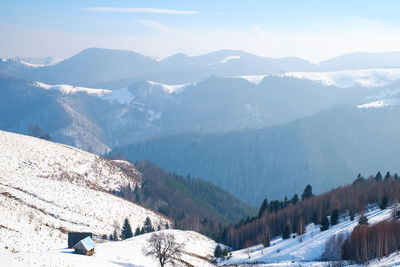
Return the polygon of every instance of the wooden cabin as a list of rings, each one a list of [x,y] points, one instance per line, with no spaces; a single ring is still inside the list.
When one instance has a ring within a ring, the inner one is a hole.
[[[69,232],[68,235],[68,248],[73,248],[73,246],[83,239],[89,236],[90,237],[92,238],[92,233],[88,232]]]
[[[90,256],[94,254],[94,249],[96,245],[90,236],[87,237],[81,240],[76,244],[73,247],[74,250],[75,248],[75,253],[78,254],[87,255],[85,256]]]

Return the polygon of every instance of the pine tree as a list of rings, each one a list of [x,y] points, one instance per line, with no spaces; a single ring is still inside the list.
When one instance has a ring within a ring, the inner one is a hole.
[[[265,247],[269,247],[270,245],[270,238],[269,234],[266,234],[264,238],[263,245]]]
[[[309,183],[305,188],[302,195],[302,200],[307,199],[313,197],[312,188],[312,187]]]
[[[214,252],[214,256],[217,258],[221,257],[223,253],[222,250],[221,246],[218,244],[215,249]]]
[[[121,232],[121,237],[123,240],[129,238],[131,238],[133,235],[131,227],[127,218],[124,221]]]
[[[365,178],[361,176],[361,174],[360,172],[357,176],[356,180],[353,182],[353,184],[359,182],[364,182],[365,180]]]
[[[338,210],[336,209],[334,209],[332,213],[330,218],[331,224],[332,226],[337,224],[338,223],[339,213],[338,215]]]
[[[391,176],[390,172],[388,171],[385,176],[385,180],[388,180]]]
[[[291,231],[290,229],[290,225],[287,223],[284,228],[283,231],[282,235],[282,239],[286,239],[290,238]]]
[[[352,209],[350,209],[349,214],[350,220],[353,221],[354,221],[355,217],[354,210]]]
[[[259,210],[258,217],[258,218],[262,218],[261,217],[268,208],[268,200],[266,199],[265,198]]]
[[[382,208],[382,210],[386,208],[388,204],[389,200],[387,196],[383,196],[381,200],[380,204],[379,206],[381,210]]]
[[[141,232],[140,227],[137,227],[135,231],[135,235],[134,233],[135,236],[141,235]]]
[[[144,223],[144,229],[145,233],[155,232],[154,231],[154,229],[152,225],[151,221],[149,217],[147,217]]]
[[[382,181],[382,176],[380,172],[378,170],[378,172],[375,177],[375,180],[378,181]]]
[[[293,198],[292,199],[292,204],[296,205],[294,204],[298,203],[299,199],[299,198],[297,194],[294,194]]]
[[[359,219],[358,225],[360,226],[364,225],[368,225],[368,221],[367,217],[363,214],[362,213]]]
[[[329,228],[330,223],[328,217],[326,216],[322,219],[321,224],[320,230],[323,231],[328,230]]]

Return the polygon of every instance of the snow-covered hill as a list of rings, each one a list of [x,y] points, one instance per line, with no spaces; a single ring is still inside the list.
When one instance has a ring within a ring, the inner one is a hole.
[[[334,86],[340,88],[346,88],[358,86],[368,88],[388,86],[395,81],[400,79],[400,68],[382,68],[378,69],[368,69],[346,70],[340,71],[314,72],[289,72],[281,74],[257,75],[251,75],[237,76],[255,84],[259,84],[266,77],[270,76],[285,77],[310,80],[321,83],[326,86]]]
[[[121,226],[124,219],[128,218],[133,229],[143,225],[144,220],[149,216],[155,228],[159,225],[162,229],[169,220],[151,211],[112,195],[106,192],[112,190],[118,190],[121,186],[129,184],[133,187],[141,184],[140,173],[133,168],[129,168],[129,174],[118,166],[120,162],[116,164],[92,154],[67,146],[46,141],[36,138],[0,131],[0,251],[16,252],[23,251],[40,251],[66,247],[67,231],[87,231],[92,232],[96,235],[110,234],[117,228]]]
[[[273,239],[270,246],[265,248],[261,245],[259,245],[236,251],[232,253],[232,258],[226,261],[220,263],[221,266],[233,264],[242,264],[261,263],[257,266],[328,266],[328,262],[317,262],[320,260],[325,248],[325,245],[329,240],[333,236],[341,234],[349,235],[358,222],[358,216],[354,221],[350,221],[347,215],[339,224],[332,226],[327,230],[322,232],[320,230],[320,225],[309,224],[306,228],[306,232],[303,236],[301,243],[298,237],[284,240],[280,237]],[[370,224],[373,224],[388,219],[392,216],[392,209],[381,210],[374,206],[366,215]]]
[[[142,249],[147,247],[147,241],[152,234],[145,234],[123,241],[109,242],[98,244],[95,250],[95,254],[91,257],[72,254],[72,250],[65,249],[48,251],[49,252],[35,253],[0,254],[1,259],[0,266],[93,266],[158,266],[158,262],[149,256],[145,256]],[[198,233],[189,231],[169,230],[162,230],[163,232],[174,235],[177,242],[184,244],[184,251],[181,259],[195,266],[213,266],[205,260],[208,255],[212,255],[216,245],[214,241]]]

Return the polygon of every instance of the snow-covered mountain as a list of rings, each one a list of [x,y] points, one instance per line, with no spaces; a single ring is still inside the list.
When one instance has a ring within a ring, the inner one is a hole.
[[[121,226],[124,219],[128,218],[133,229],[144,224],[146,217],[150,218],[154,226],[164,228],[167,223],[172,224],[169,220],[162,216],[144,208],[106,192],[114,190],[118,191],[121,186],[131,185],[131,187],[140,186],[141,182],[141,175],[131,165],[129,174],[118,166],[121,162],[114,163],[87,152],[82,151],[75,148],[23,135],[0,131],[0,194],[0,252],[40,251],[66,247],[66,233],[70,231],[87,231],[99,236],[105,234],[109,235],[117,228]]]
[[[27,66],[35,68],[38,67],[50,66],[58,63],[62,61],[62,59],[49,56],[50,57],[39,58],[41,57],[30,57],[18,58],[14,59],[16,60]]]

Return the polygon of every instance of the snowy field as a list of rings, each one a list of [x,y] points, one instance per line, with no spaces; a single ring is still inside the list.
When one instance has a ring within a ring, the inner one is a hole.
[[[153,258],[149,256],[145,256],[142,249],[147,247],[147,241],[152,234],[145,234],[124,241],[110,242],[97,244],[94,255],[90,257],[73,254],[71,249],[62,249],[45,252],[35,253],[18,253],[0,254],[1,259],[0,264],[1,267],[6,266],[79,266],[138,266],[159,266],[157,261]],[[184,252],[181,259],[197,267],[206,266],[213,266],[204,259],[208,255],[212,255],[217,244],[212,240],[198,233],[189,231],[169,230],[162,230],[163,232],[173,234],[178,242],[184,244]]]
[[[26,136],[0,131],[0,252],[19,252],[42,251],[66,247],[67,231],[85,231],[92,232],[96,235],[110,234],[122,225],[123,220],[127,217],[133,229],[144,224],[146,217],[150,217],[154,227],[164,228],[167,222],[171,225],[169,220],[151,211],[105,192],[107,190],[117,189],[122,185],[130,184],[134,186],[140,182],[140,175],[136,172],[133,179],[128,176],[118,167],[110,161],[102,159],[95,155],[70,147]]]

